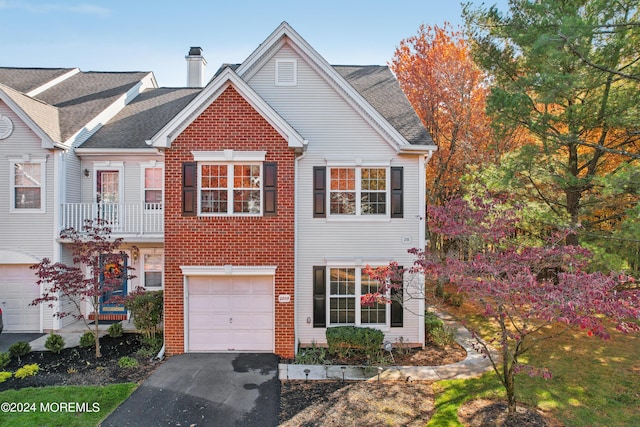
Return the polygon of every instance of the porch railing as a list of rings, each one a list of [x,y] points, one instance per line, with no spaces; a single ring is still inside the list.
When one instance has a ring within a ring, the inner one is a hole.
[[[114,234],[163,234],[163,203],[155,203],[124,204],[104,203],[64,203],[61,208],[61,229],[72,227],[77,230],[82,230],[86,220],[93,220],[102,219],[106,221]]]

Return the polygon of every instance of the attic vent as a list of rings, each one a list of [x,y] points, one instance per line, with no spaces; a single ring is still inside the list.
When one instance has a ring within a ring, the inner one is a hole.
[[[297,64],[296,60],[276,60],[276,71],[275,82],[276,86],[295,86],[297,83]]]

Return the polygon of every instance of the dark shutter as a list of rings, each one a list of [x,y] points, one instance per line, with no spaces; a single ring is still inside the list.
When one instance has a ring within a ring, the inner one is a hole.
[[[316,218],[322,218],[326,217],[326,167],[317,167],[319,166],[313,168],[313,216]]]
[[[326,327],[326,267],[322,266],[313,266],[313,327]]]
[[[196,198],[197,184],[197,162],[184,162],[182,165],[182,212],[183,216],[196,216],[196,204],[197,196]]]
[[[277,213],[277,163],[273,162],[265,162],[263,165],[263,216],[275,216]]]
[[[403,218],[403,167],[391,167],[391,218]]]
[[[398,288],[394,287],[391,288],[391,327],[403,327],[403,293],[402,282],[400,282]],[[399,266],[398,267],[401,271],[403,267]]]

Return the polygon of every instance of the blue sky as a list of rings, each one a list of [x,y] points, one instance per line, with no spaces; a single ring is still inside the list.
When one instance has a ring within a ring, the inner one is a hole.
[[[280,0],[210,1],[72,0],[0,0],[0,66],[21,67],[78,67],[84,71],[153,71],[160,86],[178,87],[186,84],[186,56],[190,46],[200,46],[207,61],[207,81],[222,63],[242,62],[282,21],[286,21],[330,63],[367,65],[388,63],[400,41],[417,33],[420,24],[441,25],[446,21],[456,25],[462,24],[460,4],[454,0],[408,0],[404,1],[350,0],[290,1]],[[507,0],[488,0],[486,4],[495,4],[505,11]]]

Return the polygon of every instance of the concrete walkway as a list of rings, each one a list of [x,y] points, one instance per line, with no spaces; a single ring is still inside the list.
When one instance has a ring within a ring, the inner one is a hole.
[[[85,324],[82,320],[79,320],[54,333],[61,335],[64,340],[65,348],[77,347],[80,343],[81,336],[88,331],[88,330]],[[31,348],[34,351],[46,351],[45,344],[49,334],[47,333],[30,342]],[[121,322],[124,332],[136,330],[132,322],[125,320]],[[108,324],[99,324],[99,336],[101,337],[107,334],[107,330],[112,325]],[[93,332],[93,325],[89,325],[92,329]]]
[[[465,327],[446,313],[438,311],[436,313],[443,321],[446,327],[454,329],[457,342],[466,350],[467,356],[464,360],[453,364],[438,366],[384,366],[380,367],[372,366],[322,365],[279,364],[279,380],[286,380],[386,380],[423,380],[466,379],[479,376],[485,372],[492,369],[490,361],[474,349],[473,345],[476,341]]]

